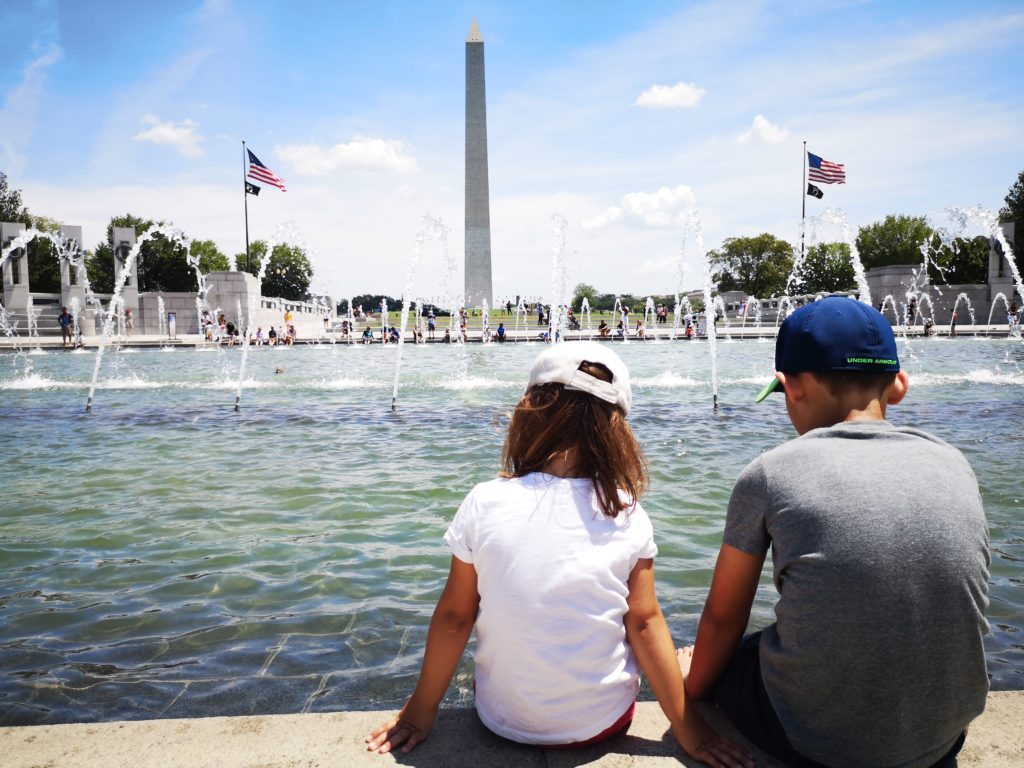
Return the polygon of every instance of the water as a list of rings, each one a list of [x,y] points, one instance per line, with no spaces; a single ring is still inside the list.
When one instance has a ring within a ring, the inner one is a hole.
[[[430,615],[448,569],[442,534],[469,487],[496,474],[504,419],[521,392],[537,345],[411,345],[404,350],[401,410],[389,412],[396,346],[253,347],[249,352],[243,411],[232,410],[242,353],[233,348],[219,353],[110,350],[97,384],[104,406],[88,417],[81,408],[90,381],[95,352],[41,355],[27,375],[10,355],[0,357],[0,413],[7,437],[0,509],[0,721],[2,725],[399,707],[415,681]],[[751,398],[771,376],[773,346],[746,341],[718,346],[719,409],[713,412],[707,343],[615,344],[636,379],[631,421],[652,463],[652,490],[645,500],[659,542],[658,593],[677,644],[692,641],[712,570],[732,481],[748,460],[792,435],[781,397],[756,406]],[[930,430],[962,449],[978,473],[990,522],[993,554],[988,662],[995,689],[1024,689],[1024,493],[1020,480],[1024,410],[1024,344],[1012,341],[969,337],[916,341],[908,400],[890,411],[894,421]],[[769,624],[776,593],[765,577],[753,607],[752,626]],[[460,666],[448,704],[469,702],[473,667],[467,657]]]
[[[552,248],[552,262],[551,292],[548,310],[548,338],[554,341],[561,341],[568,328],[566,312],[571,297],[568,279],[569,269],[568,261],[574,254],[567,253],[567,238],[566,231],[568,223],[564,217],[556,213],[551,216],[554,244]]]

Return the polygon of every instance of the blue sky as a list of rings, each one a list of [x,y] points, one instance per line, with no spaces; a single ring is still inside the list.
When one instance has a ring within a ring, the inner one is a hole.
[[[934,214],[951,205],[997,208],[1024,165],[1024,9],[1019,2],[641,2],[282,2],[226,0],[32,2],[9,0],[0,6],[6,53],[0,73],[0,165],[33,212],[83,227],[87,246],[100,242],[109,217],[127,212],[173,222],[191,237],[213,239],[230,256],[243,248],[241,139],[289,185],[286,194],[269,187],[250,201],[250,236],[270,238],[281,224],[293,223],[309,249],[322,287],[339,296],[374,291],[400,294],[424,213],[440,217],[451,229],[451,250],[461,264],[463,228],[464,42],[473,17],[485,37],[494,285],[495,296],[547,294],[551,286],[552,213],[567,218],[570,282],[586,281],[607,292],[666,293],[677,287],[683,217],[696,210],[708,248],[728,237],[770,232],[795,243],[800,225],[802,141],[824,158],[847,165],[848,184],[826,186],[824,200],[807,199],[809,217],[834,207],[845,212],[852,230],[892,213]],[[440,247],[428,243],[421,259],[416,294],[437,295],[442,271]],[[685,288],[701,285],[691,240],[684,272]],[[822,238],[839,238],[839,228],[822,227]]]

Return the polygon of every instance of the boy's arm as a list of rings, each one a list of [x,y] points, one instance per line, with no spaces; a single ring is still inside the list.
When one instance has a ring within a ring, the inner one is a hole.
[[[699,622],[692,662],[685,683],[687,693],[694,699],[703,699],[710,696],[719,677],[731,658],[747,625],[750,611],[764,562],[765,556],[750,555],[728,544],[723,544],[716,563],[710,591]]]
[[[754,766],[753,757],[742,747],[718,735],[691,706],[687,706],[682,678],[668,627],[655,595],[653,559],[647,558],[638,560],[629,577],[628,611],[624,619],[627,638],[656,697],[671,725],[673,734],[685,751],[693,757],[717,768],[721,766]]]
[[[397,716],[375,730],[366,738],[367,748],[384,754],[404,743],[403,753],[407,753],[426,738],[435,720],[439,705],[447,689],[467,643],[477,616],[480,598],[477,589],[477,576],[474,566],[453,556],[447,583],[433,614],[429,629],[420,677],[412,695]]]

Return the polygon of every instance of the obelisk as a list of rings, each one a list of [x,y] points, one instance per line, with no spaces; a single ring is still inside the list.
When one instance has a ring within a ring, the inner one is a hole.
[[[465,306],[477,308],[482,307],[485,300],[492,307],[491,245],[490,238],[488,162],[487,144],[484,45],[477,22],[473,19],[466,42],[465,215]]]

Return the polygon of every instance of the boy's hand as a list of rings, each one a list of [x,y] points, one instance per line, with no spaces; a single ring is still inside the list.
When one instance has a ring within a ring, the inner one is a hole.
[[[368,735],[365,740],[368,751],[377,750],[379,754],[385,754],[403,745],[402,753],[408,753],[420,743],[426,740],[437,715],[437,708],[420,707],[410,699],[396,717],[391,719]]]

